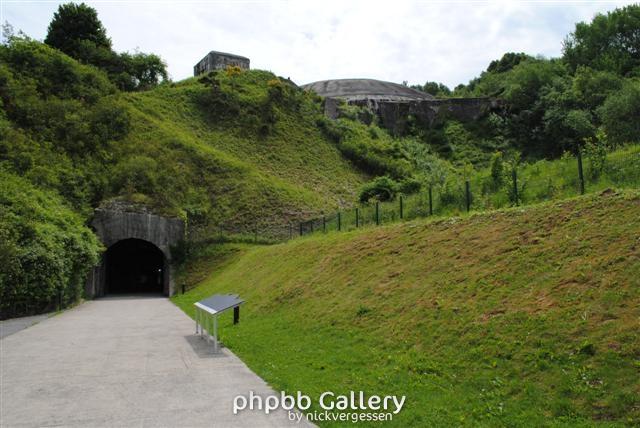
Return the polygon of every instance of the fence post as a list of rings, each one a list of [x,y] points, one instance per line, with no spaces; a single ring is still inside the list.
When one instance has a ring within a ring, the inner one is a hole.
[[[399,197],[399,212],[400,218],[402,221],[403,217],[403,197],[401,194]]]
[[[515,166],[513,167],[512,174],[513,184],[514,200],[516,205],[519,205],[519,199],[517,183],[517,170]]]
[[[359,226],[359,208],[355,208],[355,223],[357,229]]]
[[[340,231],[341,231],[341,214],[339,211],[337,214],[337,230]]]
[[[325,234],[327,230],[326,227],[326,218],[323,214],[322,220],[323,224],[323,231]]]
[[[185,294],[185,283],[182,283],[181,287],[182,291],[182,294]]]
[[[583,196],[585,193],[585,183],[583,171],[583,166],[582,159],[581,150],[579,147],[577,151],[578,169],[580,185],[580,192]]]
[[[375,217],[376,225],[378,225],[380,224],[379,211],[379,202],[376,202],[375,209]]]
[[[313,219],[309,221],[310,225],[310,233],[313,234],[314,230],[314,221]]]
[[[470,188],[470,184],[468,180],[466,180],[465,183],[466,203],[466,209],[468,213],[470,211],[471,199]]]
[[[432,216],[433,214],[433,210],[432,191],[432,185],[430,185],[429,188],[428,192],[429,200],[429,215]]]

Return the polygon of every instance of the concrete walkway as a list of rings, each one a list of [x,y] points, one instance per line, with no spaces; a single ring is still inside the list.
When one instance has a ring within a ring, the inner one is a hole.
[[[0,321],[0,339],[15,333],[31,326],[35,324],[52,316],[49,312],[48,314],[39,315],[23,317]]]
[[[238,358],[226,349],[218,356],[212,354],[205,341],[195,336],[193,321],[167,299],[160,297],[111,297],[88,302],[0,340],[1,387],[0,406],[0,427],[27,426],[140,427],[154,426],[181,427],[265,427],[298,425],[288,421],[287,412],[281,411],[267,415],[263,412],[247,410],[233,416],[232,405],[234,396],[248,394],[251,390],[263,396],[275,393]]]

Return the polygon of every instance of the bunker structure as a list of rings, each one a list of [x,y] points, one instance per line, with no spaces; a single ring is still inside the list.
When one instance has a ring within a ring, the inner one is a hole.
[[[250,62],[249,58],[233,54],[215,51],[211,51],[201,60],[194,66],[194,77],[211,71],[225,69],[229,66],[237,66],[243,69],[250,69]]]
[[[383,126],[395,135],[402,134],[406,129],[410,119],[414,119],[425,127],[432,127],[447,119],[453,119],[462,122],[467,122],[477,120],[487,113],[500,107],[499,101],[491,98],[459,98],[437,99],[431,95],[399,84],[371,79],[335,79],[315,82],[303,85],[302,88],[312,91],[325,98],[324,103],[324,111],[326,116],[334,119],[339,116],[339,106],[341,102],[368,108],[372,113],[376,115]]]
[[[92,269],[85,284],[85,294],[87,298],[101,297],[107,294],[123,294],[155,293],[170,296],[175,293],[175,284],[172,264],[172,249],[184,239],[185,231],[184,222],[177,218],[166,217],[154,214],[145,209],[137,208],[124,204],[113,204],[109,207],[96,209],[91,225],[94,231],[106,248],[98,265]]]

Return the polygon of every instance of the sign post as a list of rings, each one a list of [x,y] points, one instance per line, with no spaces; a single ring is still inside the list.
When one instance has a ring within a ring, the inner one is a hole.
[[[196,335],[200,334],[201,338],[204,338],[206,333],[207,341],[213,340],[214,346],[214,353],[218,353],[218,315],[223,312],[232,308],[234,309],[234,325],[239,321],[239,307],[244,301],[240,299],[238,295],[229,294],[223,295],[218,294],[202,300],[194,304],[196,311],[194,316],[196,325]]]

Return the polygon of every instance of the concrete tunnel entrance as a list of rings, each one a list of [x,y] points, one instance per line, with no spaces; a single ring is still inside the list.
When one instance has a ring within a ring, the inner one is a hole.
[[[92,269],[87,279],[85,287],[85,297],[90,298],[119,293],[161,293],[167,296],[173,295],[175,291],[171,250],[185,238],[185,226],[181,219],[162,216],[152,213],[146,209],[128,205],[122,202],[113,202],[107,207],[96,209],[91,226],[107,250],[103,253],[100,263]]]
[[[131,238],[117,242],[108,249],[105,256],[106,279],[105,290],[106,294],[139,293],[163,293],[164,287],[163,278],[166,270],[164,256],[161,250],[151,243],[140,239]]]

